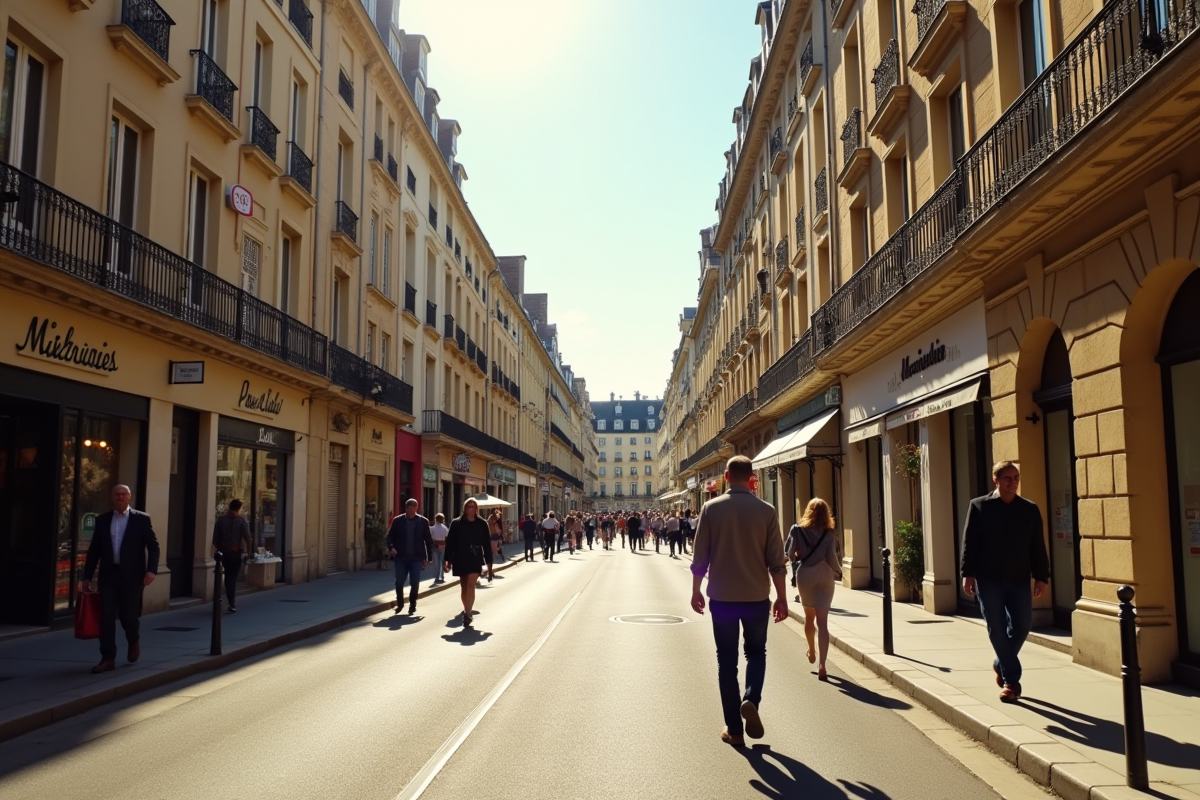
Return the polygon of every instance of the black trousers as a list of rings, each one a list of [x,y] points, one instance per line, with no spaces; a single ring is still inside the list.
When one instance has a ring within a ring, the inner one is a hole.
[[[128,581],[123,578],[117,565],[102,570],[99,576],[99,591],[101,599],[100,652],[103,660],[115,660],[117,654],[116,637],[116,625],[119,618],[127,640],[130,645],[140,640],[140,618],[144,586],[142,581]]]
[[[670,551],[672,555],[676,555],[676,547],[681,555],[683,551],[683,538],[681,534],[677,533],[669,533],[669,539]]]
[[[222,551],[222,566],[224,573],[224,582],[227,601],[230,606],[236,606],[236,587],[242,562],[242,552],[226,552]]]
[[[538,543],[536,537],[525,537],[525,558],[528,560],[534,560],[535,549]]]

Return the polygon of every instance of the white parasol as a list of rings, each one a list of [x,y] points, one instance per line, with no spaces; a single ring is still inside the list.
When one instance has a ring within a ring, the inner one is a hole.
[[[510,507],[512,504],[509,502],[486,493],[471,496],[476,501],[478,508]]]

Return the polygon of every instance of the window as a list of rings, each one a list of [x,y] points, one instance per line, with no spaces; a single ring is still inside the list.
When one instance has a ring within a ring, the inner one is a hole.
[[[607,494],[607,487],[606,483],[600,483],[599,493],[603,496]]]
[[[648,437],[644,437],[644,444],[646,445],[650,445],[651,443],[651,437],[646,436]],[[649,457],[649,455],[647,452],[647,457]]]
[[[218,25],[217,10],[217,0],[202,0],[201,5],[202,22],[201,31],[200,49],[207,55],[215,61],[217,60],[217,31]]]
[[[648,419],[647,422],[647,428],[650,430],[654,430],[657,422],[653,419]]]
[[[648,482],[645,486],[645,496],[652,496],[653,494],[652,484]]]
[[[614,470],[614,476],[617,477],[622,477],[622,467],[615,467]]]
[[[646,465],[644,468],[644,473],[647,477],[648,476],[652,474],[652,469],[651,465]]]
[[[961,84],[947,96],[947,106],[951,154],[953,164],[957,164],[966,152],[966,138],[963,102],[963,89]]]
[[[630,476],[635,478],[638,474],[638,468],[636,467],[630,467]]]
[[[599,468],[599,476],[602,477],[606,477],[606,467],[602,466],[600,467]]]
[[[600,419],[602,420],[597,420],[597,429],[600,431],[604,431],[606,428],[606,420]]]
[[[303,118],[301,106],[302,100],[302,95],[299,81],[293,80],[291,94],[291,112],[289,122],[289,141],[295,143],[299,147],[301,143],[301,122]]]
[[[343,294],[342,287],[342,281],[336,278],[333,282],[330,338],[334,344],[338,344],[341,340],[340,331],[342,316],[341,311],[342,298]]]
[[[112,116],[110,123],[109,166],[108,181],[107,215],[122,225],[136,229],[135,223],[140,147],[140,132],[118,116]],[[118,270],[127,275],[130,271],[129,252],[114,252]],[[119,246],[114,241],[114,250]]]
[[[5,44],[3,84],[0,94],[0,159],[21,169],[36,177],[40,174],[40,150],[45,99],[46,70],[44,62],[21,45],[10,39]]]
[[[622,412],[622,406],[618,403],[615,407],[615,414],[620,415]]]
[[[604,452],[600,452],[598,459],[599,462],[606,462],[607,460],[606,453]]]
[[[623,430],[623,421],[619,419],[614,420],[614,430]]]
[[[378,223],[378,216],[373,212],[370,221],[368,246],[369,250],[368,269],[368,284],[379,286],[378,275],[377,250],[376,246]]]
[[[381,333],[380,338],[379,355],[378,366],[387,372],[389,365],[389,359],[391,348],[390,342],[391,338],[388,333]]]
[[[600,437],[598,441],[598,446],[602,447],[606,446],[606,438],[604,437]]]
[[[291,295],[293,279],[292,275],[293,239],[285,234],[281,239],[280,250],[279,309],[286,314],[293,314]]]
[[[1028,87],[1046,69],[1045,25],[1043,15],[1042,0],[1024,0],[1018,7],[1023,87]]]
[[[634,419],[630,421],[630,426],[631,430],[639,430],[639,420]]]
[[[203,176],[193,170],[189,176],[187,249],[189,259],[196,264],[204,267],[206,258],[208,182]],[[193,289],[193,302],[196,302],[200,288],[198,284]]]
[[[648,461],[651,459],[651,452],[650,450],[646,450],[645,452],[644,450],[644,459]]]
[[[648,417],[652,417],[656,414],[654,408],[651,404],[647,409],[646,413]]]
[[[391,256],[392,240],[393,233],[390,227],[385,229],[383,237],[383,249],[381,267],[381,287],[384,294],[390,297]]]
[[[636,451],[632,451],[629,455],[629,459],[631,462],[639,460]]]
[[[630,491],[632,496],[636,496],[638,493],[638,482],[631,482],[630,487]]]
[[[261,243],[249,236],[243,236],[243,256],[241,288],[253,296],[257,296],[258,292],[259,275],[262,247]]]
[[[615,482],[615,495],[623,495],[622,482]]]
[[[621,437],[616,437],[615,440],[615,445],[617,446],[621,446],[623,442],[623,438]]]
[[[260,107],[262,95],[262,88],[264,64],[264,53],[265,45],[261,40],[256,38],[254,47],[252,83],[251,92],[251,104],[255,107]]]
[[[375,323],[368,323],[366,335],[366,341],[364,355],[365,360],[369,363],[373,362],[374,352],[374,344],[376,329]]]

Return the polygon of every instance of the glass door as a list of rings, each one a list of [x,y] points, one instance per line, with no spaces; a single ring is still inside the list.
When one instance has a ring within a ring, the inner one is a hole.
[[[282,559],[284,554],[283,497],[283,488],[281,482],[286,456],[266,451],[256,451],[256,463],[254,497],[251,521],[252,530],[256,531],[259,544]],[[282,561],[276,565],[276,581],[284,580]]]
[[[1045,410],[1045,439],[1047,482],[1047,523],[1050,534],[1051,589],[1055,627],[1071,630],[1071,615],[1082,592],[1082,578],[1080,560],[1080,545],[1077,526],[1072,413],[1069,405],[1052,410]]]
[[[1174,501],[1178,520],[1176,542],[1176,575],[1181,613],[1181,648],[1184,660],[1194,664],[1200,663],[1200,417],[1194,411],[1200,404],[1200,360],[1170,366],[1169,379],[1169,392],[1174,428]]]
[[[959,566],[961,562],[962,536],[968,507],[971,500],[991,493],[994,488],[990,477],[990,468],[986,452],[986,436],[981,403],[977,402],[951,410],[951,446],[952,454],[955,579],[957,585],[959,614],[978,615],[978,602],[963,592]]]

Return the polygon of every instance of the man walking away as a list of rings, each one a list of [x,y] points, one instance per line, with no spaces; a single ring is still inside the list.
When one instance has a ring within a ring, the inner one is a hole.
[[[221,554],[227,602],[227,613],[236,613],[236,586],[244,553],[252,552],[253,547],[248,521],[239,514],[243,504],[240,499],[232,499],[228,505],[228,513],[215,521],[212,544],[212,554]]]
[[[90,670],[95,675],[115,669],[116,647],[116,625],[119,618],[128,643],[128,660],[131,664],[140,658],[140,617],[142,610],[144,589],[155,580],[159,561],[160,549],[149,515],[131,508],[131,489],[125,485],[116,485],[111,492],[112,511],[102,514],[97,518],[93,536],[86,557],[83,575],[83,591],[92,591],[92,579],[98,567],[101,602],[100,650],[102,660]]]
[[[538,541],[537,524],[534,520],[532,513],[527,513],[521,524],[520,529],[524,540],[525,552],[525,561],[535,561],[534,551]]]
[[[765,677],[767,629],[772,615],[776,624],[788,617],[785,582],[786,566],[781,534],[774,507],[756,497],[748,487],[753,472],[751,459],[737,455],[727,461],[725,479],[730,487],[727,493],[705,503],[700,513],[694,547],[692,609],[703,615],[706,602],[700,586],[708,575],[707,593],[711,610],[718,665],[718,682],[725,725],[720,739],[734,746],[745,746],[743,733],[751,738],[762,738],[764,731],[758,709]],[[740,695],[738,677],[739,635],[743,636],[747,664],[745,693]],[[772,582],[777,596],[772,607],[769,597]]]
[[[1018,654],[1030,631],[1032,622],[1032,599],[1043,595],[1049,579],[1049,563],[1045,545],[1042,517],[1036,504],[1018,495],[1020,473],[1013,461],[1000,461],[993,467],[994,493],[971,500],[964,529],[961,559],[962,586],[966,594],[977,598],[995,655],[993,666],[1002,702],[1011,703],[1020,699],[1022,670]]]
[[[666,520],[665,527],[669,542],[670,554],[672,558],[680,558],[676,553],[677,548],[682,554],[682,538],[680,534],[680,521],[673,509]]]
[[[543,561],[549,561],[553,562],[557,549],[557,537],[559,528],[559,524],[553,511],[549,511],[541,524],[543,540]]]
[[[652,534],[654,540],[655,550],[656,553],[660,553],[660,547],[662,531],[662,520],[656,513],[653,517],[651,522]]]
[[[593,543],[596,532],[596,519],[594,515],[589,515],[585,523],[586,529],[586,538],[589,551],[593,549]]]
[[[434,557],[434,546],[428,519],[416,513],[419,502],[414,498],[406,500],[405,513],[393,519],[386,536],[386,546],[394,562],[395,569],[396,613],[400,613],[403,606],[403,589],[406,581],[410,583],[410,596],[408,614],[415,615],[421,574]]]
[[[626,525],[626,529],[629,539],[629,548],[631,553],[639,551],[639,541],[642,522],[638,514],[634,513],[629,516]]]

